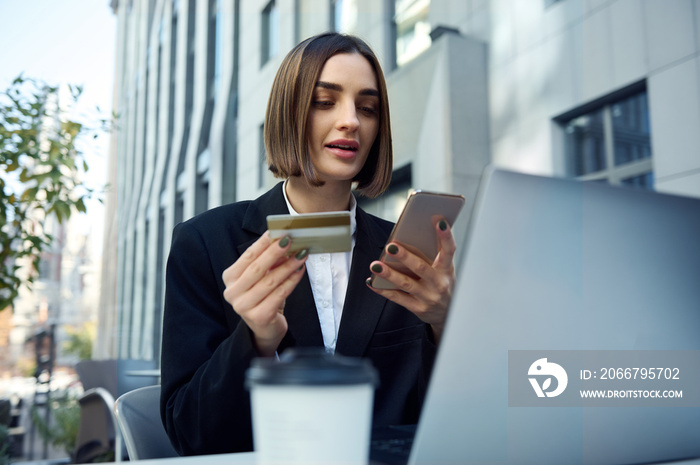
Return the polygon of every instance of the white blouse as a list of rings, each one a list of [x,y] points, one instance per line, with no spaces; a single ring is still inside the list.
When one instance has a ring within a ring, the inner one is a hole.
[[[356,237],[356,198],[351,194],[351,206],[350,210],[352,242],[350,252],[310,254],[306,262],[306,266],[321,327],[324,345],[327,352],[334,353],[348,284],[352,258]],[[292,208],[286,193],[286,180],[283,191],[290,214],[295,215],[300,214]]]

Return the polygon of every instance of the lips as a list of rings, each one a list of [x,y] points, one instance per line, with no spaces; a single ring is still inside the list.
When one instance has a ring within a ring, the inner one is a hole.
[[[359,148],[359,143],[353,140],[349,140],[339,139],[340,140],[335,140],[326,145],[327,148],[337,149],[356,152]]]
[[[352,140],[338,139],[340,140],[335,140],[325,145],[326,149],[327,149],[336,156],[340,158],[349,159],[354,158],[356,154],[359,149],[359,142]]]

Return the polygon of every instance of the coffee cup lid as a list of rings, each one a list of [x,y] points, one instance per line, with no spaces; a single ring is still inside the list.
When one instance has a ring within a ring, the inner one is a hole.
[[[246,385],[248,389],[256,385],[338,385],[371,384],[376,387],[378,380],[376,371],[368,359],[356,358],[330,354],[321,348],[292,348],[286,350],[281,356],[279,360],[272,358],[257,358],[253,360],[251,366],[246,373]]]

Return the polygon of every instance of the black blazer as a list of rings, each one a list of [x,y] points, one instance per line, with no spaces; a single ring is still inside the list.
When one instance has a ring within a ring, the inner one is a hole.
[[[175,227],[167,268],[161,368],[162,376],[161,413],[165,428],[176,450],[183,455],[222,453],[253,450],[249,394],[244,385],[245,372],[256,355],[249,329],[223,297],[222,273],[256,240],[266,231],[266,215],[288,213],[280,183],[257,200],[240,202],[213,209]],[[369,358],[379,373],[380,383],[375,393],[374,425],[417,423],[436,351],[430,328],[410,312],[366,288],[365,280],[370,275],[369,264],[378,258],[392,228],[392,224],[358,209],[356,242],[336,348],[338,354]],[[288,321],[288,331],[278,349],[279,353],[292,346],[323,346],[322,334],[309,280],[306,274],[286,301],[285,316]]]

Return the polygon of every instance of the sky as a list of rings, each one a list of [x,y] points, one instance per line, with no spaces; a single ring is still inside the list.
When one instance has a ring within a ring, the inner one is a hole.
[[[83,86],[84,90],[79,102],[78,114],[88,114],[97,115],[96,107],[108,118],[111,113],[114,76],[116,37],[116,16],[112,11],[109,0],[0,0],[0,79],[0,89],[6,89],[18,75],[39,79],[52,85],[71,84]],[[86,138],[83,150],[90,167],[89,180],[93,187],[103,186],[106,182],[109,135],[104,135],[95,140]],[[101,251],[104,210],[99,202],[94,201],[87,204],[88,214],[82,216],[78,226],[85,232],[90,231],[93,253],[99,255]]]

